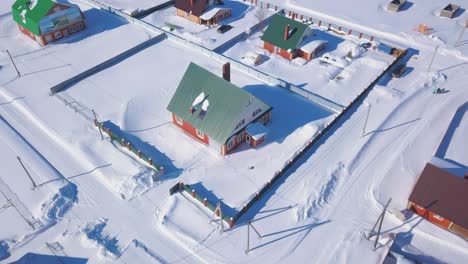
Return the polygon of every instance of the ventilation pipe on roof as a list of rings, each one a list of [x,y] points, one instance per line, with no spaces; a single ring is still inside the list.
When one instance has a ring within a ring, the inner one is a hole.
[[[230,82],[230,63],[228,62],[223,65],[223,77],[226,81]]]
[[[285,28],[284,35],[284,39],[285,41],[288,40],[289,36],[289,30],[290,26],[288,23]]]

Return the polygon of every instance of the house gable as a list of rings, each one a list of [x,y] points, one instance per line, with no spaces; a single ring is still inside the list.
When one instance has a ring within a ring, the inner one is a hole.
[[[45,17],[56,3],[50,0],[37,0],[33,1],[29,0],[17,0],[12,6],[12,13],[14,21],[31,32],[36,35],[40,35],[39,24],[43,17]]]
[[[191,14],[197,17],[201,16],[204,11],[207,7],[210,1],[206,0],[176,0],[175,3],[175,7],[178,9],[182,10],[187,13]]]
[[[293,51],[297,48],[304,38],[304,35],[310,34],[311,31],[309,27],[305,24],[278,14],[274,14],[272,18],[269,25],[261,39],[275,46],[287,51]],[[285,29],[289,24],[289,29],[288,36],[286,40],[284,39],[285,33]]]

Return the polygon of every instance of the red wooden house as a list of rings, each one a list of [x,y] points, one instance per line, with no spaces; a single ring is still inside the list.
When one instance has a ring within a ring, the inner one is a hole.
[[[261,39],[265,42],[263,48],[272,53],[277,54],[286,59],[291,60],[298,57],[302,58],[308,61],[312,59],[315,55],[326,47],[327,43],[326,41],[311,38],[313,32],[309,26],[299,21],[277,14],[275,14],[272,18],[269,25]]]
[[[448,230],[468,240],[468,214],[466,208],[466,203],[468,200],[468,180],[462,177],[451,173],[432,164],[428,163],[425,167],[412,192],[409,198],[408,208],[440,227]]]
[[[270,120],[272,107],[266,104],[249,93],[229,82],[230,78],[229,64],[225,65],[223,75],[224,79],[191,62],[187,69],[172,99],[167,108],[172,114],[173,123],[193,138],[200,142],[209,146],[225,156],[242,143],[246,142],[255,148],[264,141],[268,130],[264,125]]]
[[[18,24],[20,31],[32,39],[36,41],[39,45],[44,46],[51,42],[58,40],[83,30],[86,28],[85,18],[83,14],[77,6],[60,3],[57,3],[51,0],[17,0],[12,7],[13,20]]]
[[[221,0],[175,0],[175,6],[177,15],[199,24],[210,26],[218,24],[221,20],[231,16],[231,12],[232,12],[230,8],[223,8]]]

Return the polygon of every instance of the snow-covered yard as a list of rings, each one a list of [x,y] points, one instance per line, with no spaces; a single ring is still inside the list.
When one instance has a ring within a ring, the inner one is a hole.
[[[334,102],[343,106],[347,106],[364,89],[378,76],[382,73],[395,58],[389,55],[378,52],[371,49],[367,50],[359,47],[360,43],[357,39],[345,37],[313,27],[313,40],[322,40],[328,42],[327,47],[306,64],[302,64],[304,59],[298,58],[292,61],[285,59],[279,55],[273,54],[263,48],[262,32],[258,32],[224,52],[224,55],[242,61],[248,52],[253,52],[262,56],[262,62],[257,66],[252,67],[276,77],[290,82],[294,85],[324,97]],[[354,57],[351,63],[343,68],[321,62],[318,57],[326,53],[332,54],[334,56],[343,58],[352,50],[356,50]]]
[[[351,26],[356,29],[360,29],[386,38],[393,39],[411,46],[423,46],[428,47],[434,44],[441,45],[447,44],[453,46],[458,39],[468,15],[466,11],[468,4],[465,0],[442,1],[436,0],[414,0],[408,1],[398,13],[387,11],[387,6],[390,0],[363,0],[358,3],[352,2],[343,2],[339,0],[321,1],[297,0],[270,0],[269,3],[276,3],[280,5],[312,16],[316,18],[320,18],[346,26]],[[461,6],[454,19],[440,17],[440,10],[450,3]],[[432,29],[432,33],[424,36],[416,31],[420,24],[426,24],[428,28]],[[454,48],[468,55],[468,45],[466,45],[466,33],[464,38],[459,41],[465,45],[458,45]]]
[[[383,78],[364,100],[355,105],[291,170],[231,228],[220,234],[217,220],[209,224],[211,213],[187,194],[169,195],[169,189],[180,180],[193,185],[208,196],[220,199],[233,210],[238,210],[306,140],[333,118],[332,113],[282,88],[268,86],[232,68],[231,81],[274,107],[269,136],[262,147],[255,150],[242,146],[234,153],[224,158],[190,138],[171,124],[166,107],[189,63],[193,62],[221,76],[221,64],[199,53],[165,39],[66,89],[62,94],[97,112],[99,119],[113,121],[154,149],[167,169],[166,177],[141,193],[121,199],[122,183],[136,176],[152,175],[151,169],[121,147],[102,140],[93,124],[49,94],[50,87],[150,38],[147,32],[103,11],[78,3],[88,17],[88,30],[42,49],[22,35],[12,21],[9,8],[13,0],[0,4],[0,173],[0,260],[5,262],[36,263],[286,263],[377,263],[383,260],[390,243],[373,251],[373,242],[365,239],[388,199],[392,198],[389,211],[404,211],[409,195],[424,165],[432,158],[449,127],[456,109],[467,101],[468,58],[451,46],[445,46],[437,37],[450,44],[445,32],[453,35],[466,12],[461,13],[455,20],[439,18],[433,12],[444,5],[437,1],[416,1],[401,13],[391,14],[383,9],[384,1],[363,1],[374,8],[359,10],[351,2],[290,0],[289,4],[298,4],[327,13],[330,19],[345,19],[398,41],[410,36],[405,44],[417,46],[405,59],[410,70],[399,79]],[[345,105],[391,61],[392,57],[368,50],[340,73],[313,60],[302,67],[276,57],[271,57],[257,68]],[[385,236],[393,233],[397,235],[391,250],[398,255],[398,263],[465,263],[468,258],[467,241],[414,215],[402,220],[387,212],[382,229]],[[461,115],[447,145],[446,158],[467,166],[466,135],[468,114]],[[259,35],[255,35],[227,50],[226,55],[239,60],[246,52],[259,50]],[[435,25],[435,37],[417,36],[410,28],[426,19],[428,26]],[[332,51],[345,56],[351,45],[350,40],[339,40]],[[250,252],[246,253],[247,220],[251,220],[260,237],[250,228]],[[32,183],[18,161],[19,155],[39,188],[31,189]],[[23,77],[18,78],[5,49],[10,51]],[[42,226],[33,229],[24,219],[41,220]],[[447,89],[443,94],[431,94],[434,86]],[[115,0],[114,4],[131,5],[135,3]],[[345,77],[341,80],[328,81],[332,75]],[[435,45],[441,46],[433,57]],[[428,66],[433,59],[432,70],[428,72]],[[301,7],[304,12],[315,12]]]
[[[132,0],[99,0],[97,1],[101,3],[110,6],[115,9],[120,10],[128,14],[136,13],[142,11],[170,2],[170,0],[140,0],[136,1]]]
[[[215,49],[221,46],[225,43],[245,32],[248,32],[256,25],[260,23],[256,14],[260,9],[239,0],[226,0],[224,3],[223,8],[229,8],[233,11],[231,16],[220,21],[219,25],[231,25],[233,28],[223,34],[217,32],[218,26],[208,27],[204,25],[200,25],[180,16],[177,16],[175,7],[173,6],[160,10],[144,18],[143,20],[149,23],[168,30],[170,29],[169,25],[173,25],[174,29],[173,33],[193,42],[201,45],[209,49]],[[266,19],[271,16],[275,11],[271,10],[262,9],[262,16]]]
[[[264,144],[256,149],[250,149],[245,143],[233,153],[224,158],[211,149],[195,141],[171,124],[171,115],[166,109],[189,63],[194,62],[220,75],[222,64],[191,50],[165,40],[149,48],[119,64],[69,88],[66,92],[90,109],[95,109],[103,120],[109,119],[118,124],[125,131],[154,146],[160,153],[160,162],[166,169],[167,179],[181,180],[189,184],[195,184],[197,192],[210,198],[222,199],[225,204],[234,209],[240,209],[247,199],[272,177],[275,172],[318,130],[333,118],[332,113],[308,101],[281,88],[268,86],[237,71],[232,71],[232,82],[273,107],[272,120],[268,125],[270,131]],[[171,69],[171,74],[167,74],[167,69]]]

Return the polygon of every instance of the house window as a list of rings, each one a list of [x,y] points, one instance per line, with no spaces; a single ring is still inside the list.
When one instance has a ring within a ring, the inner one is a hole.
[[[264,123],[267,122],[268,116],[268,114],[266,114],[262,116],[259,120],[260,123]]]
[[[234,137],[233,137],[228,141],[227,145],[227,149],[229,150],[233,148],[234,144]]]
[[[176,116],[175,117],[176,121],[178,124],[183,125],[183,121],[180,117]]]
[[[196,133],[198,137],[203,139],[204,137],[204,133],[201,131],[197,129],[196,128]]]
[[[75,25],[69,27],[69,32],[71,33],[75,33],[76,31],[77,30]]]
[[[57,31],[57,33],[56,31],[54,35],[56,39],[58,39],[62,37],[62,33],[59,31]]]
[[[242,132],[238,134],[237,137],[237,142],[242,142],[243,138],[243,133]]]
[[[51,35],[46,35],[45,39],[46,41],[47,42],[51,42],[53,40]]]
[[[252,117],[254,117],[260,113],[261,113],[262,110],[259,108],[256,109],[256,110],[252,112]]]
[[[78,31],[82,30],[83,26],[81,23],[77,24],[76,27],[77,31]]]
[[[443,221],[444,219],[444,218],[436,214],[433,214],[433,217],[439,221]]]
[[[243,126],[245,123],[245,119],[241,119],[243,120],[239,121],[239,123],[237,124],[235,129],[239,129],[238,128]]]

